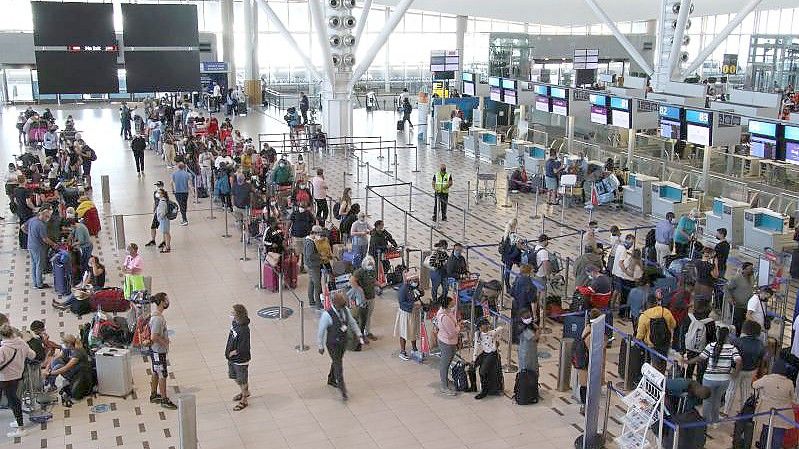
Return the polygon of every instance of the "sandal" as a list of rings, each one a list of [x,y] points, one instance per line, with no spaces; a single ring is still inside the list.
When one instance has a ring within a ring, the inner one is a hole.
[[[242,397],[242,394],[240,393],[236,395],[232,399],[234,402],[241,401]]]
[[[240,411],[247,407],[248,405],[248,404],[243,402],[239,402],[233,409],[235,411]]]
[[[171,252],[171,248],[167,247],[162,249],[161,248],[160,253],[167,253]]]

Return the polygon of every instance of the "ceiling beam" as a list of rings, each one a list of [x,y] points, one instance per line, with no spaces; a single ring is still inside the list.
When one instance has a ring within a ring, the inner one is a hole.
[[[615,37],[641,69],[648,75],[652,75],[654,72],[651,66],[626,37],[618,28],[615,23],[607,14],[596,2],[596,0],[585,0],[586,3],[594,13],[605,25],[609,27]]]
[[[365,0],[362,9],[359,21],[357,23],[355,34],[355,45],[353,49],[353,54],[355,54],[360,43],[362,35],[366,25],[367,19],[371,9],[372,4],[372,0]]]
[[[333,83],[335,75],[331,52],[326,31],[325,23],[321,1],[323,0],[309,0],[308,3],[318,42],[322,51],[323,59],[322,68],[330,83]]]

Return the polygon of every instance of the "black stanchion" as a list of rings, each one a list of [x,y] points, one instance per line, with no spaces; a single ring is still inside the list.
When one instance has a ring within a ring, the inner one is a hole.
[[[232,237],[229,233],[228,224],[228,210],[227,206],[223,203],[224,211],[225,231],[225,233],[220,237],[227,238]]]

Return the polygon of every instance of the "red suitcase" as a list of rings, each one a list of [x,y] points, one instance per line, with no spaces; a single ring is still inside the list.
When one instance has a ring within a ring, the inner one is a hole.
[[[122,312],[127,311],[130,307],[129,300],[125,299],[123,290],[121,288],[111,287],[98,290],[90,297],[90,306],[92,311],[101,310],[105,312]]]
[[[265,262],[262,269],[262,288],[266,289],[272,292],[278,292],[279,288],[279,277],[278,273],[272,266]]]
[[[297,288],[299,269],[299,258],[295,253],[290,251],[284,254],[281,264],[281,268],[284,276],[284,286],[290,289],[294,289]]]

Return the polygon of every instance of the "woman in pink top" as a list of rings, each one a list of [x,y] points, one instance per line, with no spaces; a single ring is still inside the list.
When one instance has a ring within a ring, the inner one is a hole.
[[[126,274],[138,275],[142,274],[142,262],[141,257],[138,253],[138,246],[134,243],[130,243],[127,248],[128,254],[125,259],[123,265],[123,272]]]
[[[442,395],[453,396],[456,394],[453,390],[449,388],[448,377],[449,368],[456,351],[461,329],[461,325],[457,318],[457,299],[453,297],[445,296],[446,303],[439,309],[436,315],[436,321],[438,329],[437,340],[441,352],[439,366],[441,389]]]

